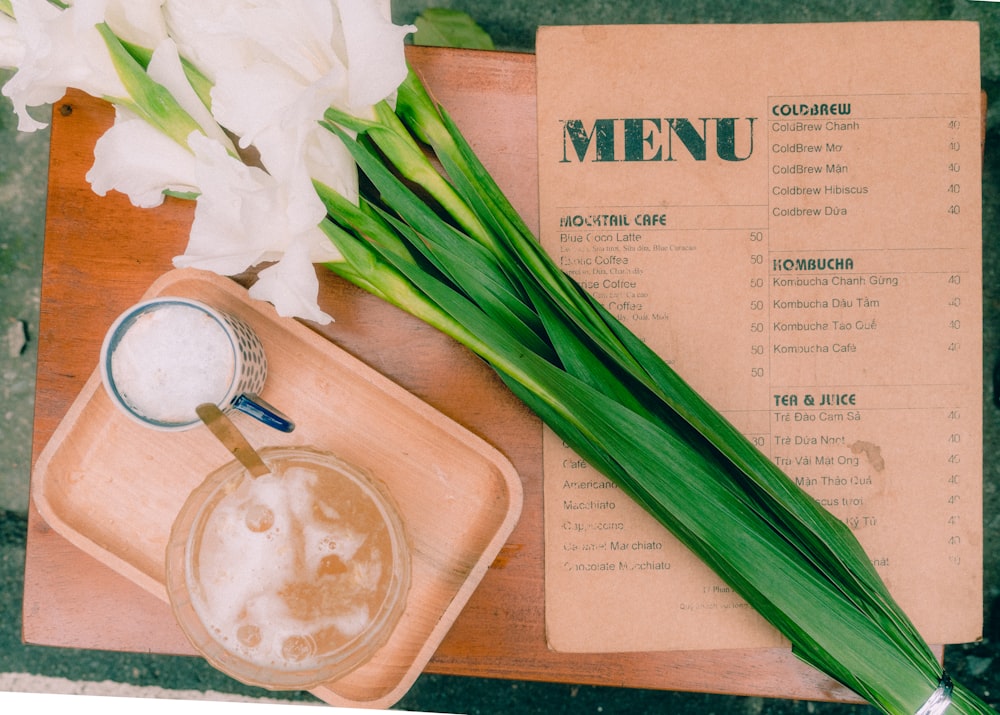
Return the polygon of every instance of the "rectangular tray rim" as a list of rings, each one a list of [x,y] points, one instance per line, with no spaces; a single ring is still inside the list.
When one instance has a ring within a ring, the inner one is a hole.
[[[401,679],[374,699],[364,700],[347,697],[337,692],[335,683],[325,683],[310,691],[328,704],[352,707],[387,708],[400,699],[416,680],[500,551],[519,520],[523,504],[523,487],[519,476],[507,457],[481,437],[440,412],[387,377],[298,321],[290,321],[287,325],[297,338],[312,344],[312,348],[336,351],[340,362],[364,380],[426,421],[461,436],[462,442],[495,468],[507,491],[508,507],[503,519],[498,522],[486,547],[472,564],[467,576],[451,596]],[[99,371],[96,366],[32,467],[31,498],[43,520],[72,545],[140,586],[164,602],[170,603],[164,584],[68,523],[48,500],[45,491],[49,469],[64,446],[64,442],[102,389]],[[246,291],[233,280],[194,268],[173,269],[154,281],[142,296],[142,300],[164,294],[172,287],[186,281],[203,282],[244,301],[260,313],[271,314],[276,321],[288,320],[277,316],[269,306],[262,307],[246,295]]]

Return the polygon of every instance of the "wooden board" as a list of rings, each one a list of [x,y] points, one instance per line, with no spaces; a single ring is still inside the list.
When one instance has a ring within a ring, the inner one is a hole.
[[[544,634],[542,544],[541,429],[539,421],[516,400],[478,359],[429,327],[326,274],[321,281],[322,303],[337,321],[322,330],[322,335],[495,446],[514,465],[524,484],[524,511],[510,538],[427,665],[430,672],[489,677],[822,700],[856,701],[847,689],[800,663],[787,649],[619,654],[561,654],[548,651]],[[120,312],[139,299],[150,284],[171,269],[171,258],[183,251],[193,207],[172,199],[158,210],[135,210],[123,196],[96,197],[85,182],[95,140],[114,119],[109,106],[75,92],[54,106],[34,428],[34,453],[37,458],[93,371],[105,330]],[[38,644],[147,652],[192,653],[164,602],[64,540],[32,509],[29,515],[23,630],[25,641]],[[530,226],[538,226],[534,64],[533,55],[414,48],[409,57],[438,99],[444,104]]]

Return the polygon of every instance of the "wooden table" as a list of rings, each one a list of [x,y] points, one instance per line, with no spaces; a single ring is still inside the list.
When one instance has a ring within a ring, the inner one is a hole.
[[[322,331],[329,339],[493,444],[510,459],[524,481],[524,514],[508,542],[428,666],[428,671],[461,675],[822,700],[857,700],[848,690],[798,662],[787,649],[576,655],[549,651],[544,631],[541,425],[478,360],[439,333],[329,275],[323,273],[321,301],[337,321]],[[183,251],[192,215],[192,204],[171,200],[156,210],[135,210],[121,194],[98,198],[85,182],[95,140],[113,119],[110,106],[74,92],[54,106],[38,352],[38,368],[33,451],[36,460],[95,366],[104,332],[117,315],[138,299],[153,281],[171,268],[171,258]],[[77,550],[49,527],[32,506],[29,517],[23,617],[24,640],[34,644],[141,652],[194,653],[174,621],[169,606],[122,576]],[[534,56],[413,48],[410,61],[453,116],[530,225],[537,227],[537,191]]]

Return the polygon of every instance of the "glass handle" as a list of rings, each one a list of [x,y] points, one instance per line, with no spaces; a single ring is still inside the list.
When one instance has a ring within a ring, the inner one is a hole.
[[[232,403],[233,408],[253,417],[266,425],[282,432],[292,432],[295,427],[294,423],[286,416],[256,394],[248,393],[239,395]]]

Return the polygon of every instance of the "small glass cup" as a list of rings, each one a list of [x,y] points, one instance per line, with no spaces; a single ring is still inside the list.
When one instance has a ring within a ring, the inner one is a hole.
[[[198,301],[177,297],[160,297],[140,302],[119,316],[106,334],[100,355],[100,371],[105,390],[117,408],[132,420],[154,429],[172,431],[189,429],[201,423],[194,409],[203,402],[214,402],[224,411],[241,411],[280,431],[291,432],[295,425],[285,415],[259,397],[267,375],[267,359],[260,339],[242,319]]]
[[[410,557],[401,520],[388,495],[375,480],[332,455],[309,448],[276,447],[259,450],[272,474],[254,478],[236,461],[212,473],[191,494],[174,522],[166,553],[166,585],[175,616],[194,647],[218,669],[247,684],[272,689],[307,689],[335,680],[366,662],[388,639],[404,611],[410,580]]]

